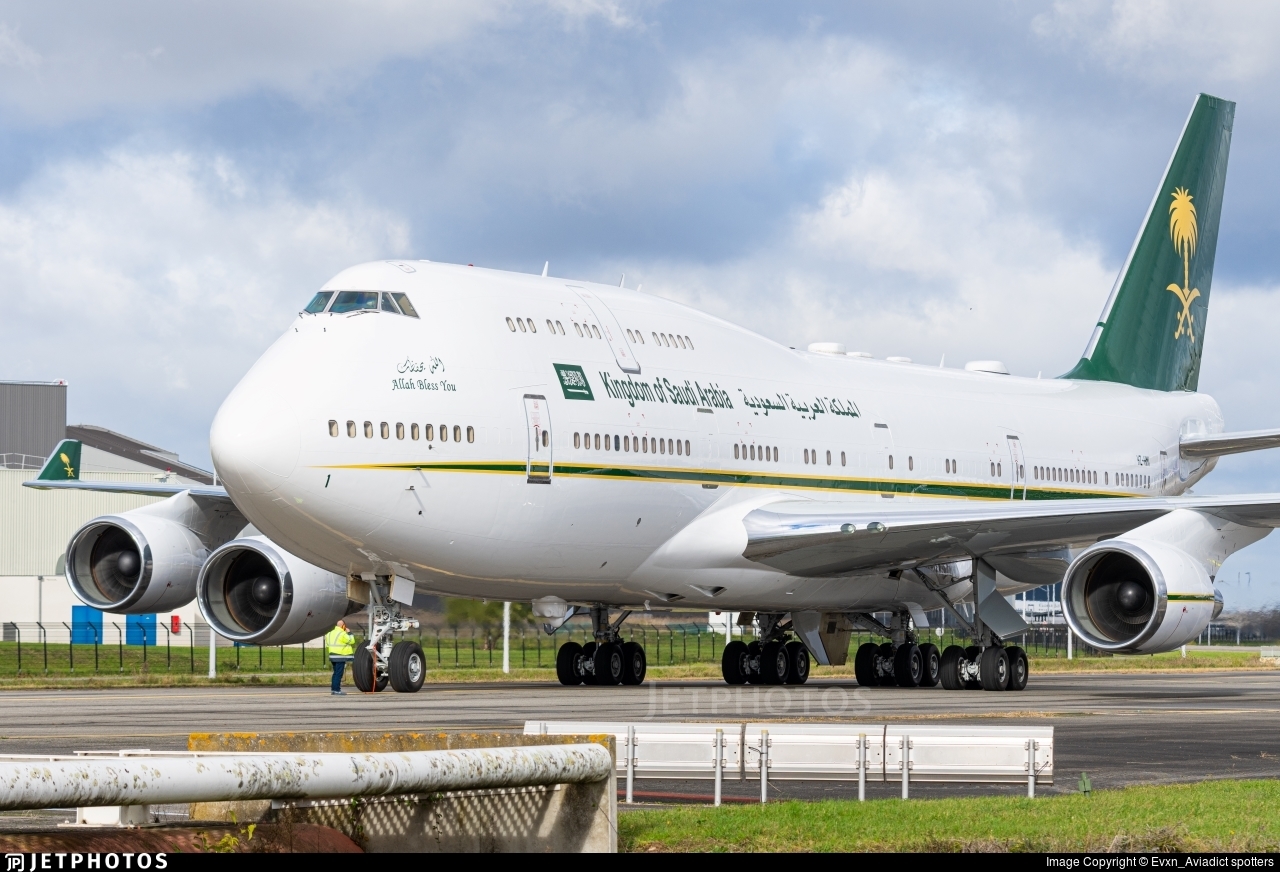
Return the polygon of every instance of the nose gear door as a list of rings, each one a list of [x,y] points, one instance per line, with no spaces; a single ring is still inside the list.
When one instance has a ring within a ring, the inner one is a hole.
[[[528,483],[550,483],[553,471],[551,428],[548,403],[545,396],[525,394],[524,401],[527,424],[528,453],[526,470]]]

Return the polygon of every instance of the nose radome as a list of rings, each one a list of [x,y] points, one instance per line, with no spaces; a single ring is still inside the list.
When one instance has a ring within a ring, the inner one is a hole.
[[[257,377],[251,372],[226,398],[215,417],[210,434],[211,455],[219,477],[231,492],[241,491],[247,494],[268,494],[279,488],[295,469],[300,455],[300,430],[295,411],[280,393],[279,385]]]

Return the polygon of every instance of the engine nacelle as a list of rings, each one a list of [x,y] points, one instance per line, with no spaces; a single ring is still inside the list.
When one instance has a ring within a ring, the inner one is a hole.
[[[335,622],[349,612],[345,578],[307,563],[281,549],[264,536],[249,536],[230,541],[212,552],[200,573],[197,585],[198,606],[205,619],[222,636],[238,642],[266,645],[292,644],[313,639],[330,629]]]
[[[1163,542],[1117,538],[1100,542],[1081,553],[1068,568],[1061,593],[1065,615],[1073,632],[1087,643],[1101,650],[1124,653],[1156,653],[1171,650],[1199,636],[1222,606],[1203,563],[1181,549]]]
[[[116,613],[150,613],[180,608],[195,597],[197,578],[209,551],[192,530],[180,523],[151,513],[135,510],[117,515],[106,515],[88,522],[74,534],[67,548],[65,574],[73,593],[85,604],[101,610]]]

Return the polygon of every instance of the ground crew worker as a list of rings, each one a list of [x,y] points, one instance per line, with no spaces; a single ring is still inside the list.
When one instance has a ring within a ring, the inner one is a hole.
[[[345,695],[341,688],[346,664],[353,661],[354,655],[355,638],[349,631],[344,620],[339,620],[335,626],[325,637],[325,642],[333,669],[331,685],[331,694],[336,695]]]

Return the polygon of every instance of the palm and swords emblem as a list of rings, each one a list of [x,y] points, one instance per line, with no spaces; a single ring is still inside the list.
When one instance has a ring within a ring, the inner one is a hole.
[[[1177,317],[1177,327],[1174,334],[1175,339],[1187,333],[1192,343],[1195,342],[1193,317],[1190,308],[1193,301],[1201,295],[1199,289],[1189,288],[1189,261],[1195,250],[1198,237],[1197,216],[1192,196],[1186,188],[1179,187],[1171,194],[1173,201],[1170,206],[1170,234],[1174,247],[1182,256],[1184,263],[1184,284],[1180,287],[1176,282],[1168,285],[1167,290],[1175,294],[1183,306]]]

